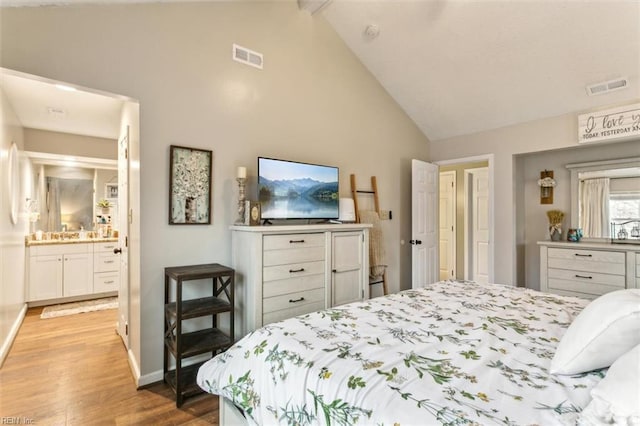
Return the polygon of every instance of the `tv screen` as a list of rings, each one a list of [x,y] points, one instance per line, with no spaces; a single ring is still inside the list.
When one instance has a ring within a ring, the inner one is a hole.
[[[337,219],[339,215],[339,173],[337,167],[311,164],[260,157],[258,157],[258,199],[261,204],[261,218],[265,220],[274,219]]]

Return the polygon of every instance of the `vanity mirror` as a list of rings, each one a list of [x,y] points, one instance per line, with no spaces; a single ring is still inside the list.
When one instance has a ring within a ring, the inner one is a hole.
[[[616,238],[617,234],[623,235],[622,228],[629,234],[634,230],[632,221],[640,219],[640,157],[612,160],[570,164],[566,166],[571,172],[571,226],[575,228],[581,228],[585,238],[597,240],[599,239],[609,241]],[[616,235],[611,235],[614,228]]]
[[[35,229],[50,232],[78,231],[83,230],[88,231],[95,230],[97,214],[96,207],[97,200],[105,198],[104,188],[110,185],[117,184],[117,161],[111,160],[77,157],[71,159],[67,156],[32,152],[27,152],[34,166],[35,173],[36,191],[39,209],[39,217],[35,225]],[[112,199],[109,214],[112,223],[117,223],[117,199]]]

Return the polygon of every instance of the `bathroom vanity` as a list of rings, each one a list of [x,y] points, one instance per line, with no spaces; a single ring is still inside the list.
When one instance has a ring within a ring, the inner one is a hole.
[[[119,287],[120,275],[120,258],[114,251],[118,245],[118,238],[94,238],[90,239],[75,239],[36,241],[26,240],[27,272],[27,283],[26,296],[30,306],[35,306],[107,296],[116,295]]]

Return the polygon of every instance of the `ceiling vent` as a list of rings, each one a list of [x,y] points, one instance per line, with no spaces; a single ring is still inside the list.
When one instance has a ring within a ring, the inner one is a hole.
[[[628,87],[628,78],[619,78],[617,79],[611,80],[587,86],[586,90],[589,96],[591,96],[603,94],[618,90],[624,89]]]
[[[237,61],[242,63],[259,69],[263,69],[263,56],[262,54],[243,47],[233,43],[233,60]]]
[[[66,117],[66,112],[63,108],[53,107],[48,107],[47,110],[49,116],[55,119],[62,119]]]

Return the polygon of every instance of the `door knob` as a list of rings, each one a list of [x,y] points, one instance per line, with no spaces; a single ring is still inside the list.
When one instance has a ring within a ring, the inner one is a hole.
[[[122,251],[122,249],[120,248],[114,248],[113,253],[116,254],[120,254]]]
[[[418,245],[422,244],[422,241],[420,240],[410,240],[410,244],[413,245]]]

